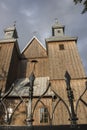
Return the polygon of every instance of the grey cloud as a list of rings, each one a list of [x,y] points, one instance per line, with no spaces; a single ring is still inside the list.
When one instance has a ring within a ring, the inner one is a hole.
[[[0,35],[2,36],[4,28],[9,26],[12,25],[15,20],[17,21],[17,23],[16,25],[19,37],[19,40],[18,38],[20,49],[22,50],[30,39],[31,39],[33,35],[37,35],[37,36],[44,45],[45,43],[45,38],[51,36],[51,28],[54,23],[55,20],[53,19],[57,18],[61,24],[65,25],[65,34],[69,36],[78,36],[78,43],[77,45],[85,67],[87,72],[87,59],[85,59],[85,58],[87,54],[86,48],[87,44],[86,42],[87,40],[87,23],[86,25],[87,17],[87,13],[83,15],[81,14],[82,8],[82,6],[78,5],[75,6],[73,2],[73,0],[0,0],[0,26]],[[33,34],[36,30],[37,34]]]

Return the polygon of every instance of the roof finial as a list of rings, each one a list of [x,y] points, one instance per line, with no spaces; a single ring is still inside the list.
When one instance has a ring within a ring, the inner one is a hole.
[[[38,31],[34,31],[33,34],[34,37],[38,37]]]
[[[58,18],[55,18],[55,23],[58,23]]]
[[[37,35],[37,31],[35,31],[33,33],[35,37]]]
[[[14,21],[14,28],[16,25],[16,21]]]

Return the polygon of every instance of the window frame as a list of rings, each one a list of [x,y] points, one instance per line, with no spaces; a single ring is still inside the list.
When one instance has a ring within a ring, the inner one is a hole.
[[[48,124],[49,123],[49,113],[48,113],[48,108],[47,107],[40,107],[40,111],[39,112],[40,112],[40,120],[39,121],[40,121],[40,124]],[[41,110],[42,109],[42,110]],[[42,112],[41,112],[42,111]],[[42,118],[42,119],[41,119]]]
[[[59,50],[65,50],[64,44],[59,44]]]

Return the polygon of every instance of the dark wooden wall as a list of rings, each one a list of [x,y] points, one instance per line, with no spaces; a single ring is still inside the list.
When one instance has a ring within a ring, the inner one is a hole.
[[[18,66],[20,61],[20,57],[18,51],[17,53],[16,43],[14,43],[13,48],[12,52],[13,50],[12,54],[11,61],[10,60],[9,70],[8,74],[6,87],[6,91],[11,87],[12,83],[13,83],[17,80],[18,76],[17,78],[18,74]],[[9,44],[9,46],[10,46],[10,45]]]

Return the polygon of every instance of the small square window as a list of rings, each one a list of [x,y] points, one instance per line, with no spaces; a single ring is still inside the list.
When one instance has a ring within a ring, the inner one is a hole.
[[[64,45],[62,44],[59,45],[59,50],[64,50]]]

